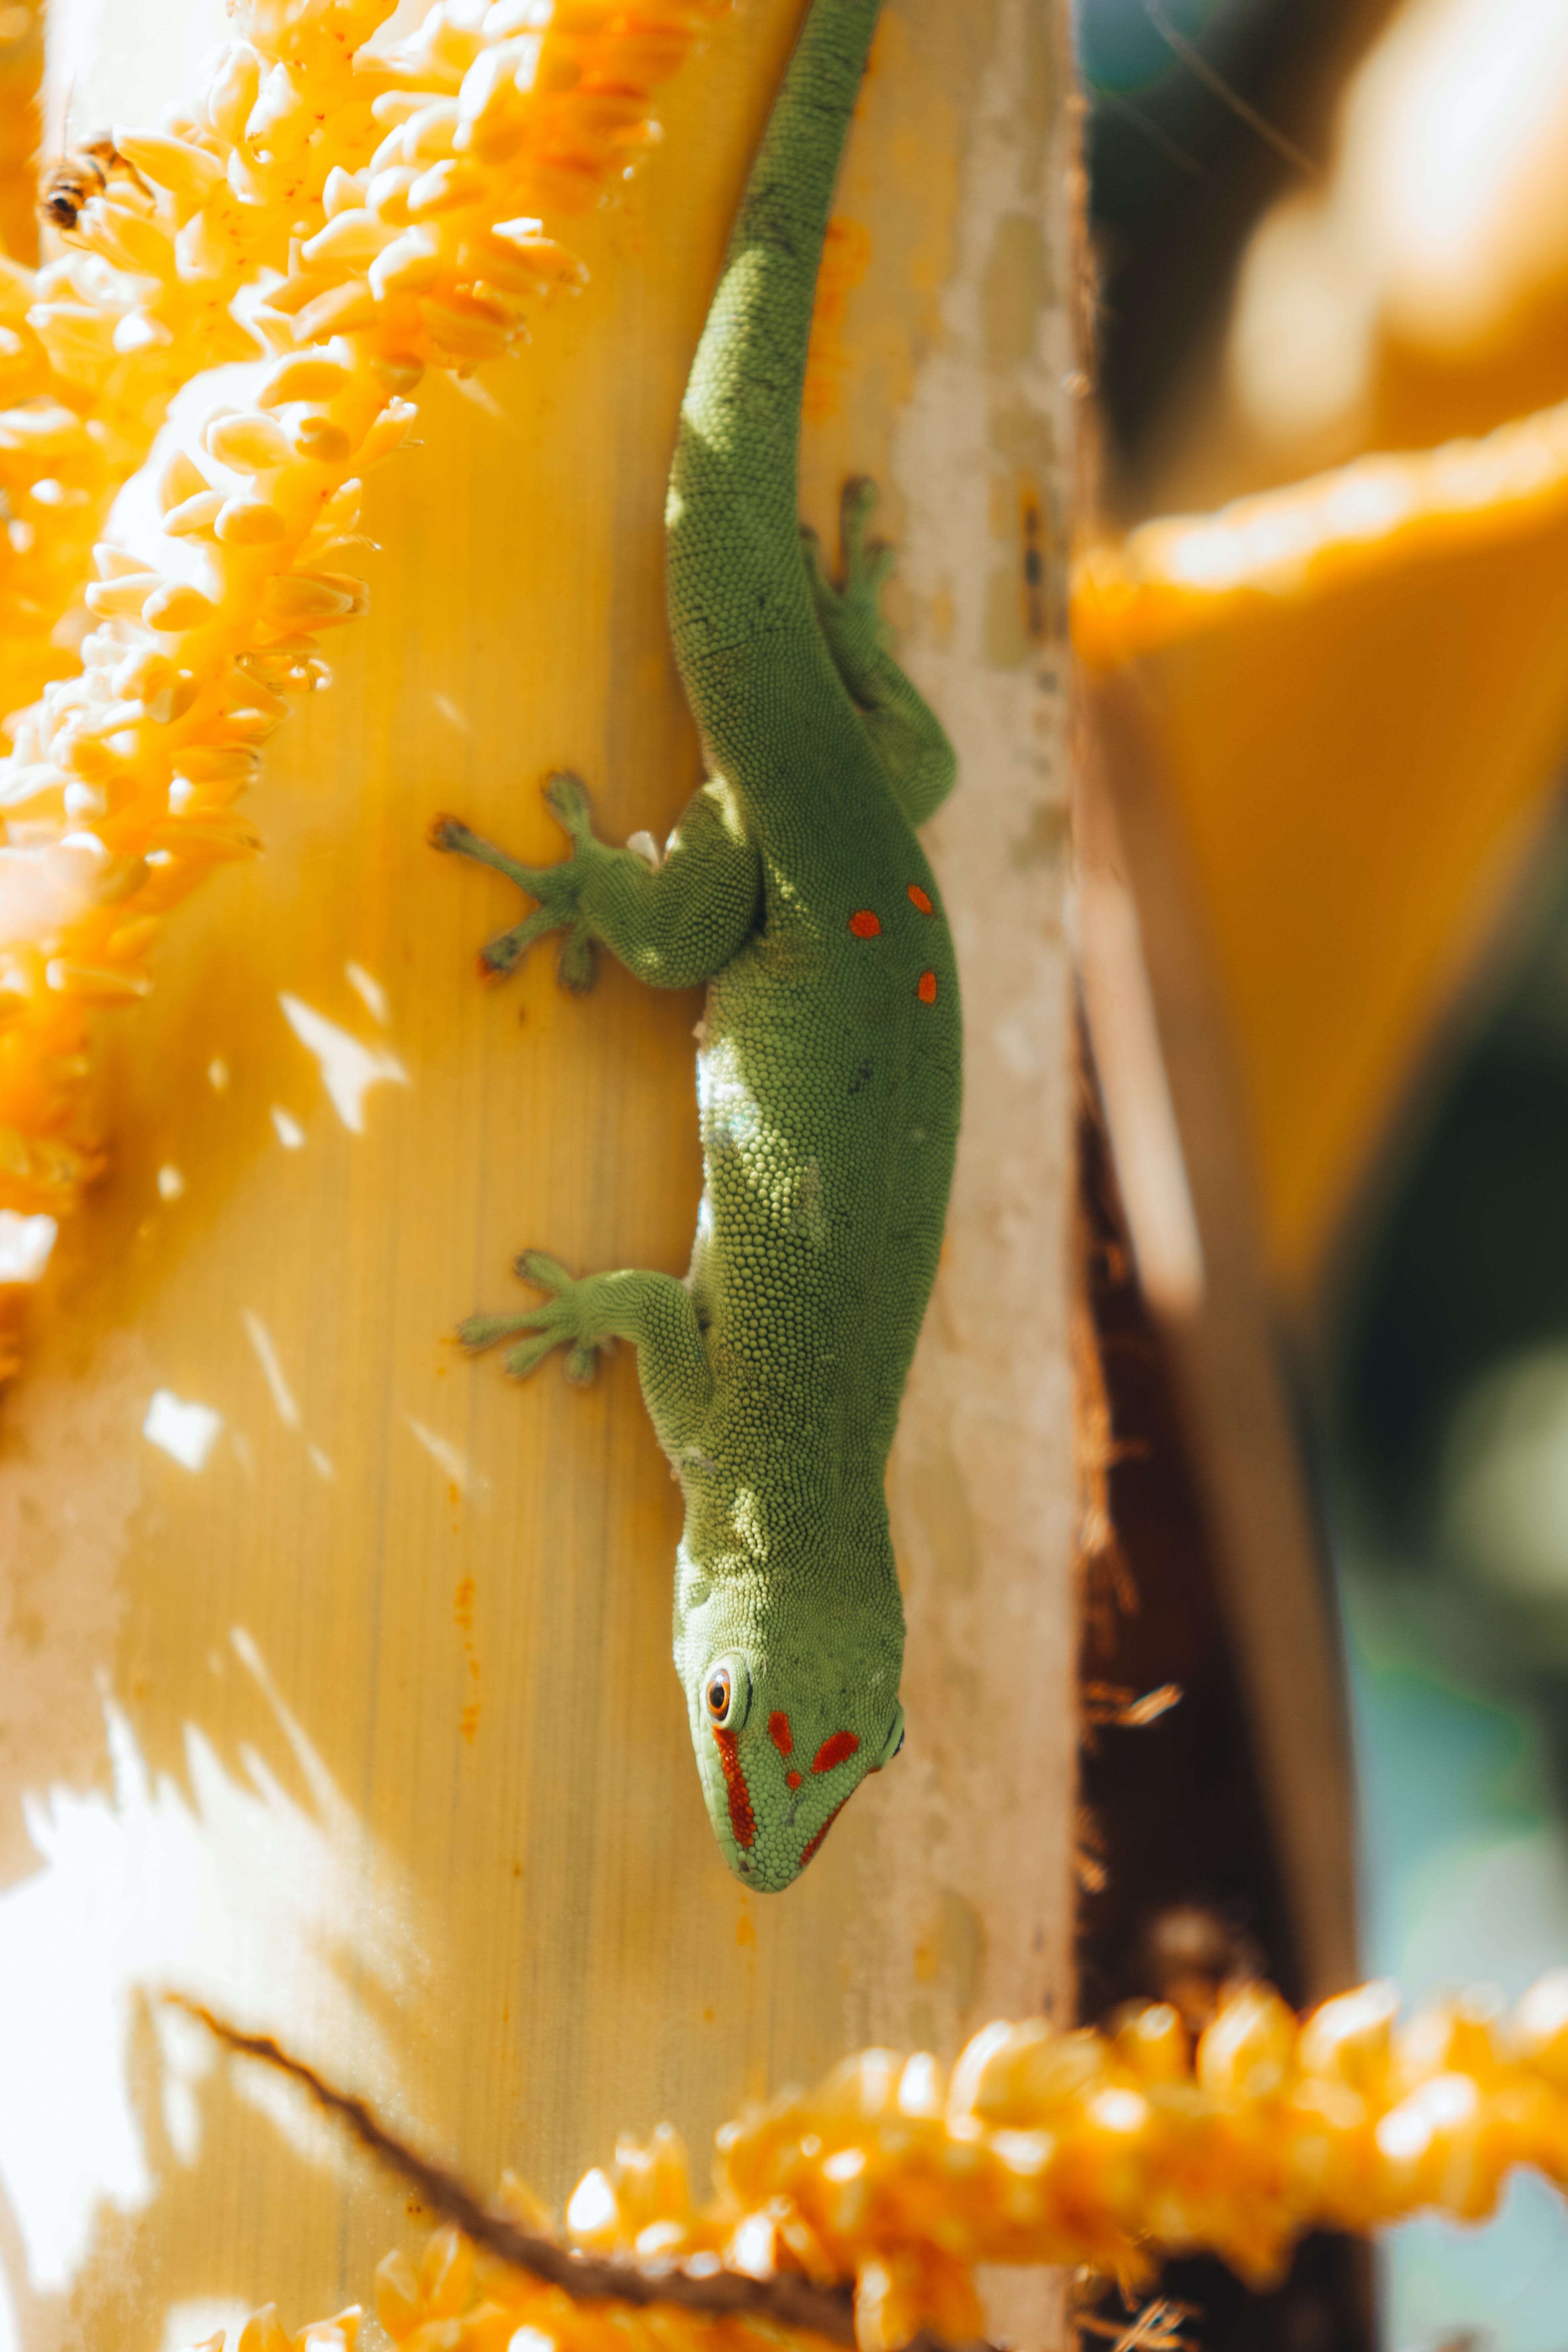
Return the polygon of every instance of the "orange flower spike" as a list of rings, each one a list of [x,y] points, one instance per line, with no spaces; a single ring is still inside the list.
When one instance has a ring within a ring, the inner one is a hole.
[[[1266,1987],[1247,1988],[1222,2010],[1189,2062],[1181,2023],[1167,2008],[1123,2011],[1105,2033],[1055,2034],[1042,2019],[986,2028],[970,2042],[946,2085],[933,2059],[868,2051],[839,2066],[816,2091],[754,2109],[720,2134],[720,2197],[684,2225],[686,2245],[746,2256],[746,2267],[795,2269],[819,2284],[852,2280],[863,2352],[896,2352],[923,2328],[960,2343],[982,2332],[973,2271],[983,2262],[1085,2264],[1135,2286],[1151,2279],[1163,2252],[1208,2247],[1258,2283],[1277,2275],[1296,2236],[1317,2226],[1366,2229],[1429,2204],[1470,2218],[1488,2210],[1507,2168],[1522,2161],[1562,2165],[1568,2144],[1568,1977],[1544,1980],[1505,2024],[1470,2002],[1451,2002],[1396,2033],[1393,1989],[1367,1985],[1297,2022]],[[378,2273],[378,2304],[389,2335],[412,2352],[503,2352],[520,2326],[534,2326],[563,2352],[749,2352],[795,2341],[772,2319],[713,2321],[689,2309],[585,2306],[469,2249],[452,2231],[437,2232],[420,2272],[397,2255]],[[679,2206],[683,2178],[672,2134],[641,2147],[623,2142],[611,2172],[587,2176],[580,2221],[620,2241],[645,2212]]]
[[[141,999],[158,921],[216,865],[254,854],[258,839],[231,802],[256,772],[259,748],[285,713],[284,697],[326,681],[314,635],[365,609],[363,583],[331,568],[332,541],[353,531],[360,476],[405,437],[413,410],[402,397],[431,363],[464,372],[516,346],[527,305],[583,281],[582,265],[532,215],[556,203],[581,211],[621,180],[648,131],[647,97],[728,4],[559,8],[539,39],[487,34],[477,12],[437,5],[399,47],[356,66],[353,53],[387,12],[383,0],[321,10],[297,0],[234,0],[233,32],[199,106],[162,131],[116,133],[130,166],[81,212],[75,249],[34,274],[0,260],[0,313],[17,346],[1,376],[0,481],[14,522],[0,552],[0,709],[13,711],[13,755],[0,765],[0,845],[23,855],[7,877],[7,909],[37,883],[13,943],[0,937],[0,1207],[64,1213],[100,1162],[87,1130],[87,1012]],[[135,550],[104,541],[110,499],[140,465],[178,386],[219,362],[255,358],[257,334],[279,354],[247,413],[210,418],[200,439],[163,454],[156,495],[163,531],[139,530]],[[79,677],[51,638],[95,570]],[[259,298],[261,270],[284,274]]]

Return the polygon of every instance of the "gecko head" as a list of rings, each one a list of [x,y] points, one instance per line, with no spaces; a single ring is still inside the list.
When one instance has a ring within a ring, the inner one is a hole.
[[[793,1643],[781,1654],[754,1648],[729,1648],[700,1662],[689,1679],[688,1694],[693,1737],[709,1815],[721,1849],[733,1874],[757,1892],[777,1892],[793,1883],[814,1857],[841,1808],[863,1780],[889,1762],[903,1744],[904,1715],[896,1695],[900,1661],[885,1642],[804,1656]]]

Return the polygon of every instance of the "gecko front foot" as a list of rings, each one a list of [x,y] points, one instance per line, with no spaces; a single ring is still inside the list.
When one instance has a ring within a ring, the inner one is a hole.
[[[596,977],[596,943],[579,909],[586,875],[586,850],[594,846],[587,792],[578,777],[563,772],[549,778],[542,791],[546,803],[573,840],[573,855],[556,866],[526,866],[476,834],[460,819],[444,814],[432,821],[429,844],[440,852],[462,855],[501,872],[538,905],[523,921],[487,941],[479,957],[481,973],[488,977],[510,973],[534,942],[553,929],[565,931],[558,960],[558,975],[563,987],[575,995],[588,992]]]
[[[531,1334],[503,1358],[505,1372],[516,1379],[527,1378],[556,1347],[566,1347],[565,1378],[574,1385],[585,1385],[592,1380],[598,1356],[614,1349],[614,1336],[594,1328],[593,1303],[595,1277],[577,1278],[552,1256],[532,1249],[520,1254],[514,1269],[525,1283],[548,1294],[542,1305],[510,1315],[470,1316],[458,1328],[458,1341],[475,1354],[519,1333]]]

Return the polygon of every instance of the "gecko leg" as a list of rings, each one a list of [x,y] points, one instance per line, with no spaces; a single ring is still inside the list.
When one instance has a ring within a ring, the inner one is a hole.
[[[827,572],[816,534],[803,529],[802,541],[809,584],[819,626],[840,677],[858,706],[894,794],[912,824],[923,824],[951,791],[957,768],[952,749],[938,720],[886,647],[887,628],[879,614],[879,591],[897,562],[893,548],[868,533],[879,496],[876,485],[863,477],[847,482],[841,499],[842,577],[836,581]]]
[[[554,866],[527,866],[479,835],[458,818],[442,815],[430,827],[431,845],[500,871],[538,904],[521,922],[486,942],[479,961],[486,973],[510,972],[534,942],[553,929],[566,933],[558,960],[561,982],[573,993],[593,987],[598,945],[605,944],[639,978],[655,986],[681,987],[705,981],[730,961],[755,923],[760,888],[760,863],[731,792],[717,780],[701,787],[687,803],[661,859],[604,844],[594,834],[587,792],[576,776],[558,772],[544,786],[546,803],[572,840],[571,856]]]
[[[622,1338],[637,1346],[643,1394],[661,1443],[672,1456],[692,1441],[713,1398],[712,1374],[692,1298],[683,1284],[666,1275],[638,1270],[619,1270],[579,1278],[546,1253],[530,1250],[519,1256],[515,1269],[525,1282],[546,1294],[540,1305],[510,1315],[469,1317],[458,1328],[458,1338],[475,1353],[507,1339],[527,1334],[503,1359],[509,1375],[526,1379],[555,1348],[566,1348],[565,1376],[576,1385],[591,1381],[598,1355]]]

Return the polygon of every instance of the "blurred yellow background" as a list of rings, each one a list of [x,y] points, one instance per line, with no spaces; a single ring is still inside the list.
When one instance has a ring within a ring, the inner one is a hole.
[[[1500,19],[1479,0],[1410,0],[1383,16],[1337,102],[1321,181],[1296,178],[1251,231],[1225,315],[1169,399],[1125,547],[1108,535],[1080,573],[1077,625],[1090,662],[1120,667],[1175,812],[1247,1109],[1271,1265],[1283,1291],[1301,1307],[1538,834],[1568,737],[1568,416],[1552,405],[1568,394],[1567,35],[1561,9],[1531,0]],[[1468,457],[1439,445],[1513,425],[1512,435]],[[1358,457],[1391,453],[1370,478]]]

